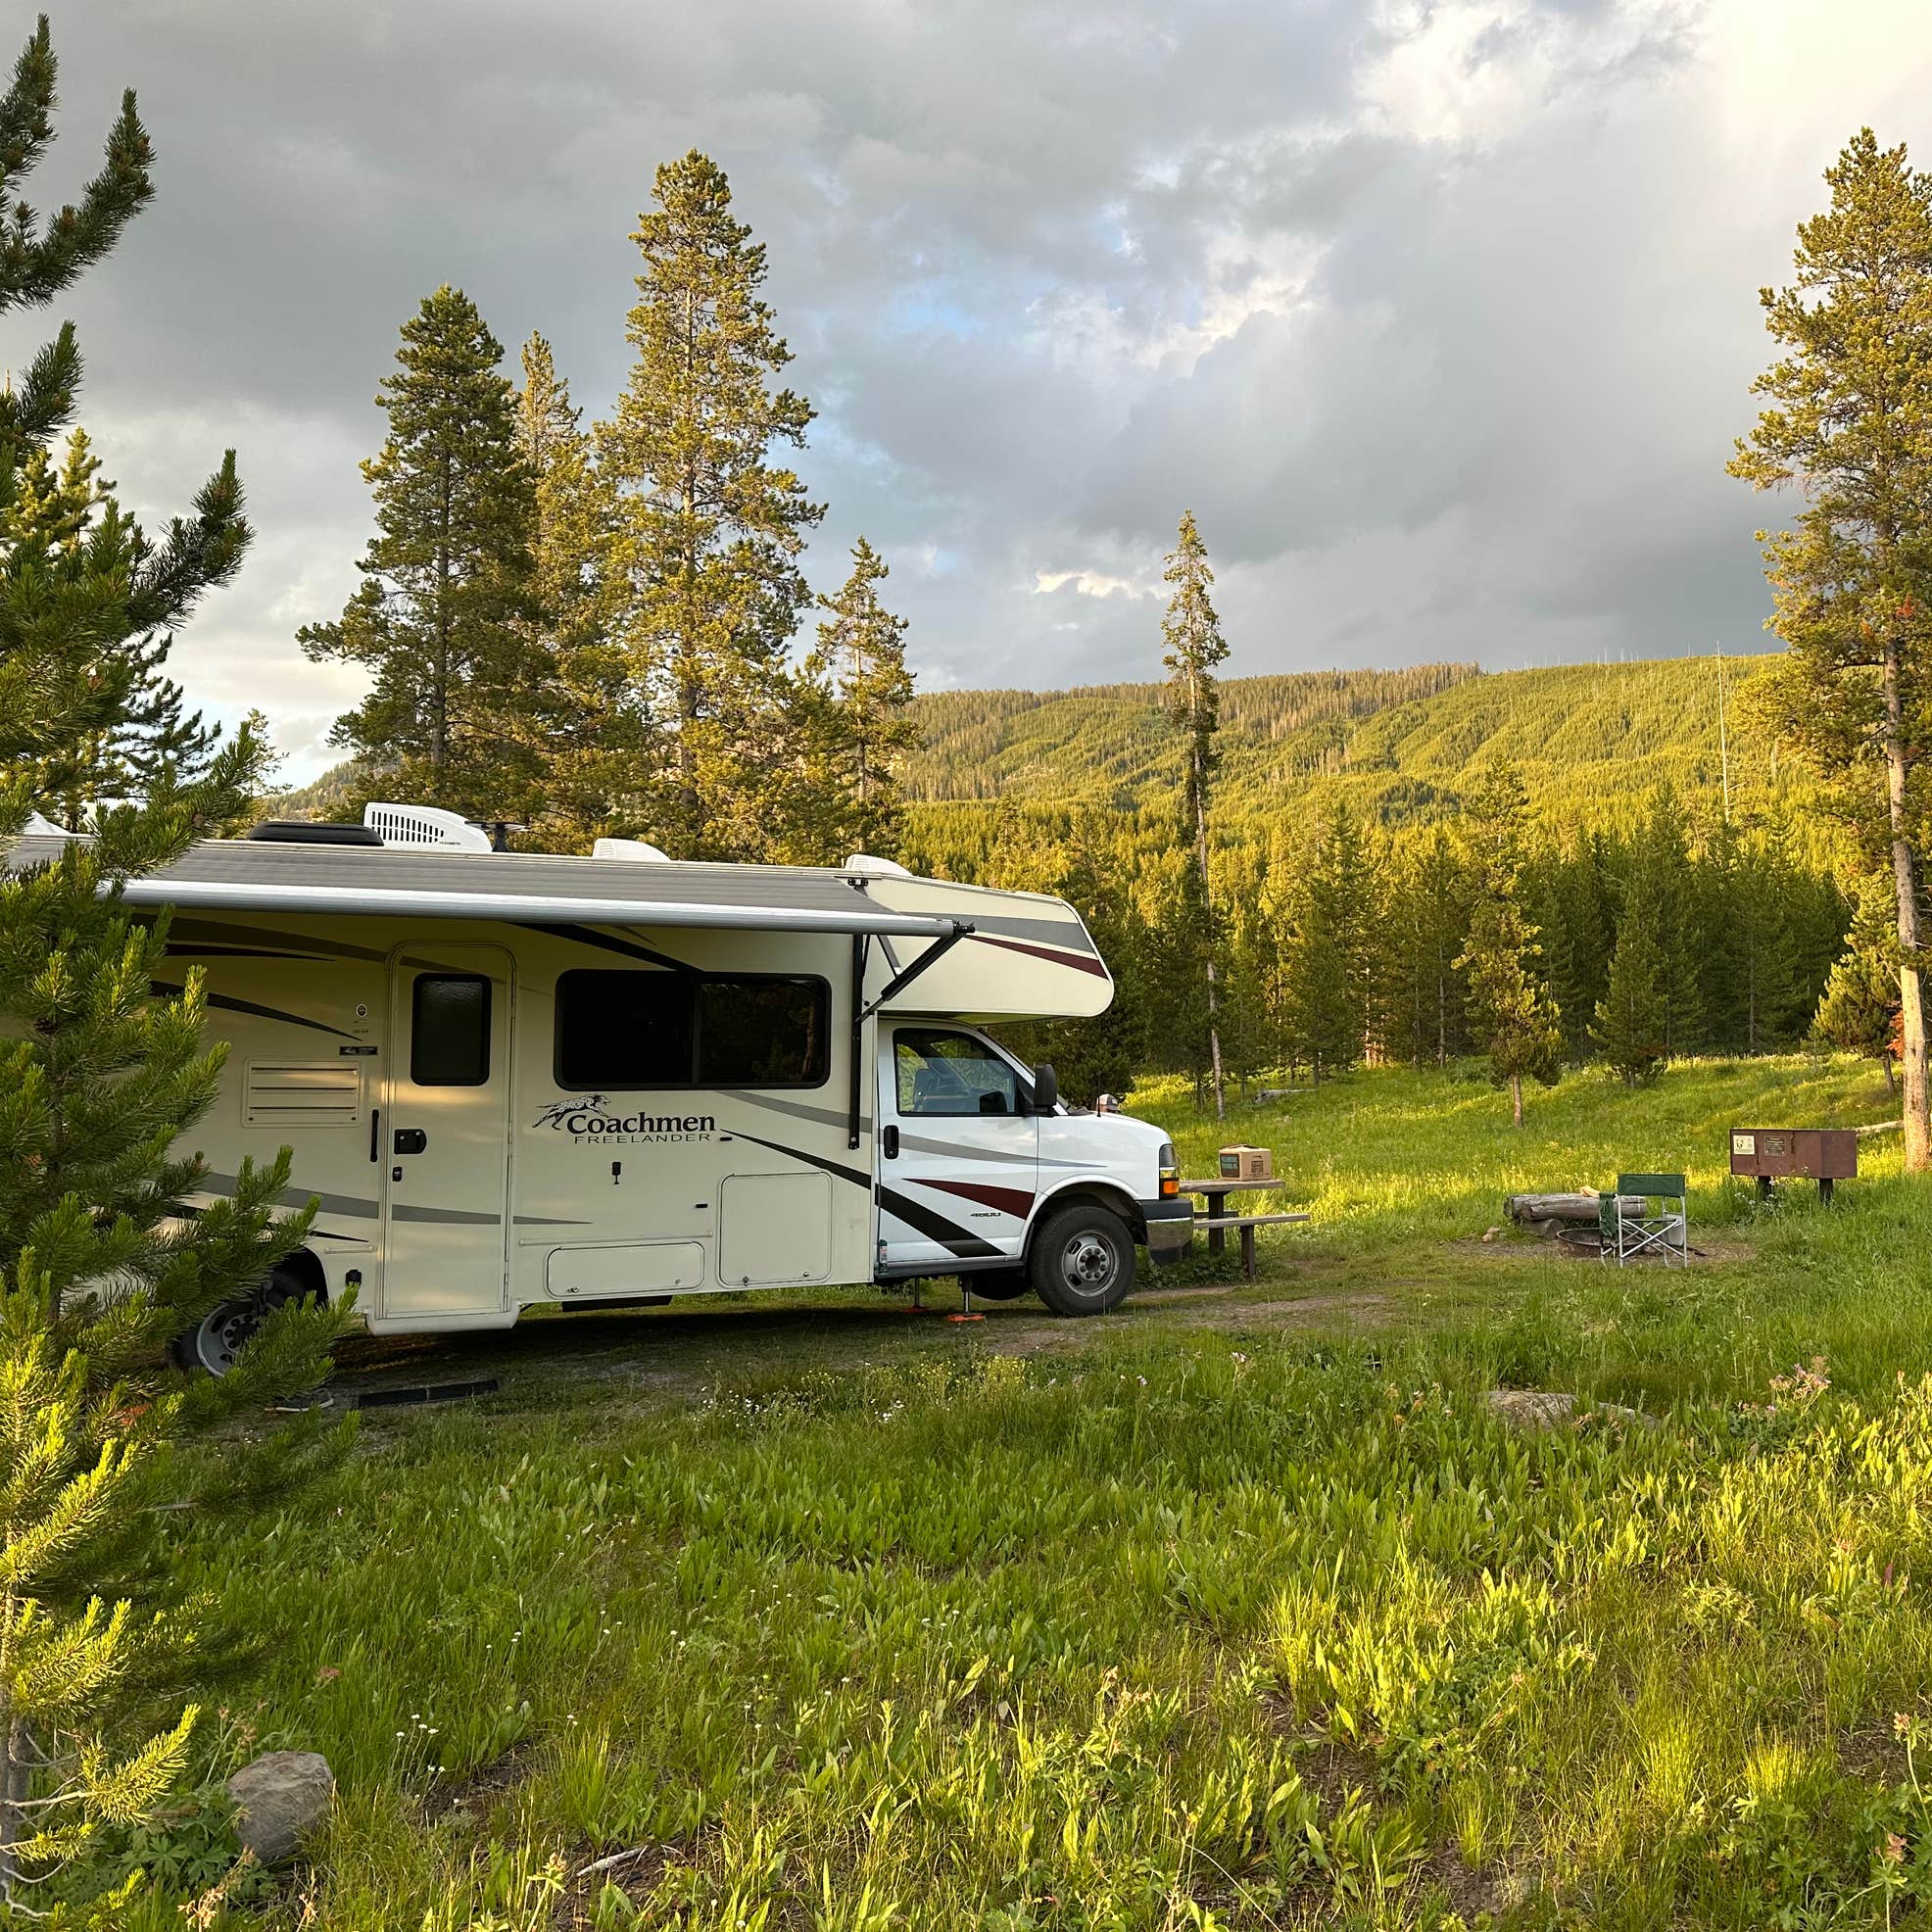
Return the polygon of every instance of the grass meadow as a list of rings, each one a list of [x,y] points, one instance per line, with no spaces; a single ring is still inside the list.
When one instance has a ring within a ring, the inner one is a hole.
[[[1216,1126],[1179,1086],[1137,1089],[1134,1110],[1170,1125],[1194,1170],[1225,1137],[1274,1145],[1285,1199],[1316,1222],[1264,1235],[1259,1283],[1200,1259],[1095,1324],[1053,1323],[1029,1300],[954,1326],[872,1291],[530,1324],[510,1336],[351,1355],[352,1374],[496,1374],[501,1393],[461,1408],[368,1413],[350,1466],[243,1542],[185,1525],[179,1547],[221,1631],[261,1643],[202,1731],[204,1799],[114,1851],[150,1880],[126,1925],[509,1932],[572,1926],[884,1932],[887,1927],[1894,1927],[1924,1920],[1932,1880],[1932,1187],[1901,1178],[1896,1135],[1863,1143],[1864,1177],[1822,1210],[1806,1186],[1763,1211],[1724,1173],[1727,1127],[1883,1120],[1884,1086],[1868,1067],[1799,1059],[1679,1067],[1634,1093],[1589,1074],[1533,1096],[1523,1133],[1485,1084],[1370,1072]],[[1517,1237],[1482,1242],[1509,1188],[1611,1182],[1618,1168],[1687,1168],[1697,1261],[1687,1273],[1605,1270]],[[265,1745],[320,1749],[340,1780],[336,1815],[307,1870],[228,1877],[217,1780]],[[1481,1400],[1496,1383],[1578,1392],[1580,1420],[1544,1435],[1512,1433]]]

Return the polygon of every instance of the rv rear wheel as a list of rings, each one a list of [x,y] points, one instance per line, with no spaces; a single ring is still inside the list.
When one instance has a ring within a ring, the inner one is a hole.
[[[1049,1216],[1034,1236],[1029,1255],[1029,1271],[1035,1291],[1053,1313],[1070,1317],[1102,1314],[1116,1307],[1129,1292],[1135,1280],[1135,1254],[1132,1235],[1125,1222],[1111,1210],[1090,1202],[1076,1202]]]
[[[225,1375],[233,1367],[236,1356],[267,1316],[286,1302],[303,1297],[309,1291],[293,1271],[279,1265],[256,1290],[221,1302],[208,1312],[200,1324],[177,1339],[172,1348],[177,1365],[187,1370],[199,1369],[216,1376]]]

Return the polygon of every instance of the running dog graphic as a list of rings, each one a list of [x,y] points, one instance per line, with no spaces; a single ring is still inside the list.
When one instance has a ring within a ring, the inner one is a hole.
[[[567,1115],[599,1111],[607,1105],[607,1097],[600,1093],[558,1100],[548,1105],[533,1124],[533,1128],[559,1127]]]

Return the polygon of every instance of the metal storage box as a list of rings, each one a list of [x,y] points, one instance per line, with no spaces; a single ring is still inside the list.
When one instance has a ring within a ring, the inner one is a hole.
[[[1734,1129],[1730,1135],[1730,1173],[1734,1176],[1773,1179],[1794,1178],[1828,1180],[1856,1178],[1858,1170],[1857,1135],[1849,1130]]]

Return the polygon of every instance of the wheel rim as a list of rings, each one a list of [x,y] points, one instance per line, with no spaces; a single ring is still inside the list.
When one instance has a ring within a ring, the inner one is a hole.
[[[1065,1243],[1060,1258],[1061,1278],[1068,1288],[1077,1294],[1089,1297],[1102,1293],[1111,1285],[1118,1272],[1118,1258],[1111,1243],[1092,1230],[1082,1230]]]
[[[208,1373],[217,1376],[226,1375],[232,1368],[238,1353],[260,1325],[261,1310],[254,1297],[220,1303],[205,1317],[196,1331],[195,1350],[197,1360]]]

